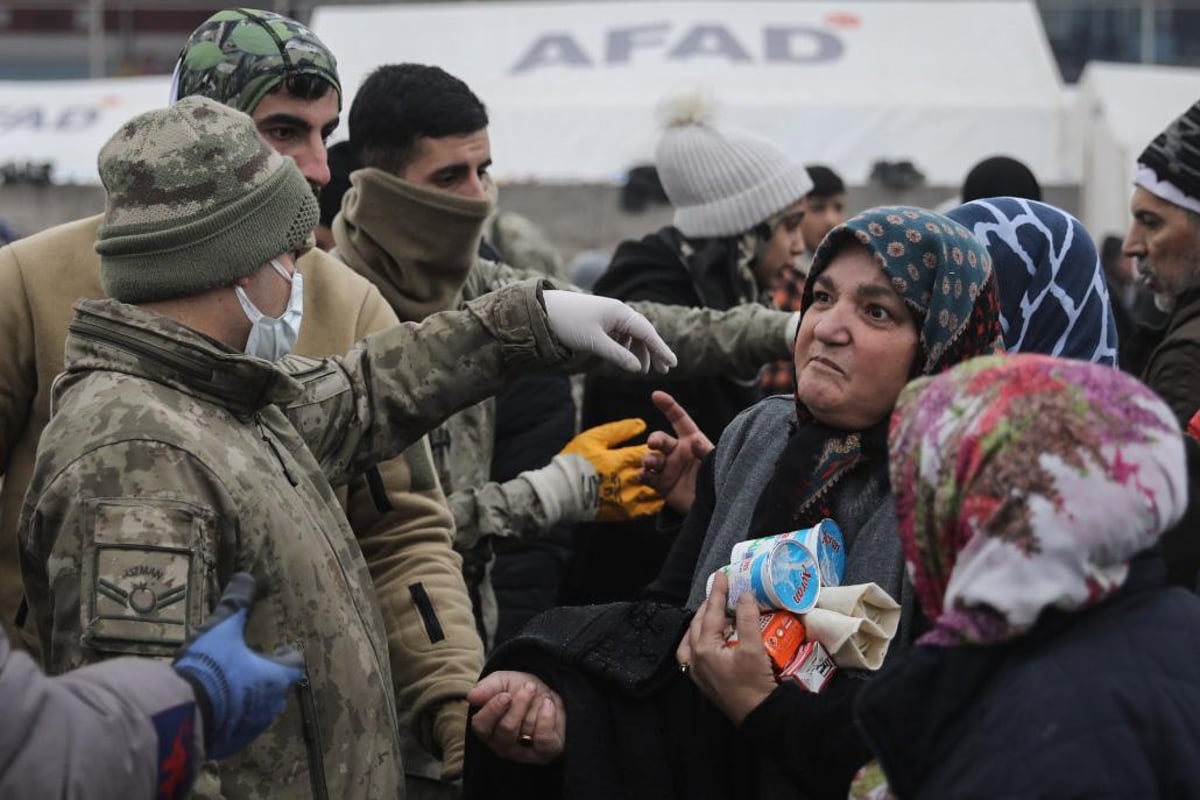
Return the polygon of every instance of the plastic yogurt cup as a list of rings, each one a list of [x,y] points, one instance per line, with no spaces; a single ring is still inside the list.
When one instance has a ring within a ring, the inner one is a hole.
[[[799,541],[816,557],[822,585],[827,586],[840,586],[844,580],[845,566],[845,549],[843,536],[838,526],[833,520],[826,518],[810,528],[802,529],[782,534],[739,542],[733,548],[731,554],[731,564],[736,564],[744,560],[749,559],[778,542],[786,539]]]
[[[773,542],[753,548],[751,556],[721,568],[727,574],[730,588],[726,607],[733,611],[740,596],[747,592],[752,593],[761,610],[782,609],[801,615],[816,606],[821,584],[817,560],[804,545],[792,538],[780,538]],[[716,573],[709,578],[709,591]]]

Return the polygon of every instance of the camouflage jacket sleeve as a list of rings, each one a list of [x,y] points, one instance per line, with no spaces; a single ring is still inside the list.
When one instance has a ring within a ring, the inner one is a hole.
[[[405,323],[363,339],[347,356],[316,361],[292,357],[280,363],[301,383],[302,393],[288,404],[287,414],[332,483],[339,484],[377,462],[392,457],[455,412],[494,394],[510,378],[536,368],[564,364],[569,354],[551,333],[540,296],[540,284],[532,281],[513,285],[467,304],[465,309],[434,314],[419,324]]]
[[[679,378],[726,376],[752,378],[763,364],[792,357],[792,342],[789,336],[793,313],[774,310],[758,304],[745,304],[724,311],[639,301],[628,303],[649,319],[660,335],[678,356],[679,363],[672,374]],[[477,293],[491,291],[514,282],[537,276],[535,272],[493,262],[479,261],[468,281],[478,281]],[[579,371],[599,370],[616,375],[620,371],[597,359],[572,362],[569,368]],[[554,287],[574,291],[583,291],[577,287],[554,280]]]
[[[88,798],[185,797],[192,771],[203,759],[202,730],[191,687],[166,665],[143,659],[118,658],[49,679],[25,653],[13,652],[0,629],[0,704],[5,710],[5,722],[0,731],[0,797],[76,797],[79,787],[85,787]]]
[[[740,305],[724,311],[645,302],[630,302],[631,306],[646,316],[677,355],[679,364],[671,373],[677,378],[720,376],[752,378],[763,364],[777,360],[791,358],[792,343],[788,335],[788,325],[794,314],[770,309],[755,303]],[[611,371],[605,366],[600,366],[606,372]]]
[[[21,519],[22,569],[42,648],[44,664],[51,673],[59,673],[117,655],[172,657],[195,624],[208,614],[217,594],[221,556],[235,551],[240,528],[239,511],[221,481],[192,456],[166,444],[138,439],[98,446],[63,467],[43,486],[33,483]],[[152,611],[137,611],[139,586],[152,601]]]
[[[456,546],[460,549],[470,548],[485,536],[536,538],[548,530],[552,523],[529,482],[521,476],[505,482],[489,482],[477,488],[455,492],[448,498],[456,529]]]

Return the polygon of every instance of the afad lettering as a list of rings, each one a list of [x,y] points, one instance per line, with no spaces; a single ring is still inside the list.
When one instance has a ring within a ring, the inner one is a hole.
[[[36,106],[0,106],[0,134],[22,129],[36,131],[72,132],[86,129],[92,126],[100,116],[100,111],[97,107],[83,105],[69,106],[54,110],[49,110]]]
[[[752,63],[757,55],[722,24],[699,24],[687,29],[680,38],[672,43],[670,23],[662,22],[635,26],[615,28],[606,31],[604,54],[590,54],[570,33],[558,32],[544,34],[534,41],[510,70],[513,75],[553,66],[593,68],[598,64],[609,65],[628,64],[637,51],[665,51],[666,60],[685,62],[695,58],[722,58],[731,63]],[[830,62],[839,58],[845,49],[843,42],[832,33],[816,28],[800,26],[766,26],[763,31],[760,59],[768,63],[795,64]]]

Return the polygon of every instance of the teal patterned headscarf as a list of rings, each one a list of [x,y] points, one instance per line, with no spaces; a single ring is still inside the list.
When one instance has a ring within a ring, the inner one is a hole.
[[[940,646],[999,643],[1029,631],[1045,609],[1078,610],[1100,601],[1123,585],[1132,556],[1148,548],[1183,515],[1187,502],[1186,469],[1182,436],[1173,414],[1161,399],[1134,378],[1107,366],[1034,354],[977,358],[937,376],[914,381],[903,391],[892,420],[889,442],[891,477],[904,552],[919,602],[933,628],[919,643]]]
[[[965,227],[943,215],[915,207],[893,206],[866,210],[830,231],[815,252],[802,302],[802,313],[811,305],[814,280],[850,240],[865,246],[917,320],[921,358],[914,366],[914,374],[933,374],[970,356],[1003,350],[996,282],[988,251]]]
[[[942,215],[914,207],[897,206],[868,209],[831,230],[816,251],[802,301],[802,313],[812,306],[814,281],[851,242],[866,247],[911,312],[918,331],[919,350],[912,367],[912,376],[933,374],[971,357],[1003,351],[998,294],[988,252],[964,227]],[[887,418],[863,431],[837,430],[816,421],[797,397],[797,422],[752,517],[750,533],[759,537],[810,525],[833,514],[831,487],[855,467],[867,461],[886,459]]]

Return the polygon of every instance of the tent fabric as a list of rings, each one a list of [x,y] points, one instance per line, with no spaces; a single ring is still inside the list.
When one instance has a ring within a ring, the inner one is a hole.
[[[1081,75],[1075,100],[1074,118],[1078,127],[1081,180],[1082,220],[1097,241],[1110,234],[1123,236],[1129,224],[1129,205],[1137,159],[1147,144],[1200,97],[1200,68],[1090,62]]]
[[[1021,0],[990,2],[626,2],[510,3],[320,7],[313,13],[312,28],[338,56],[344,86],[350,95],[375,65],[399,61],[436,64],[466,81],[489,107],[495,175],[502,180],[556,182],[618,180],[632,165],[650,162],[658,132],[655,105],[671,91],[698,85],[710,88],[718,107],[717,123],[749,129],[769,138],[800,161],[830,164],[852,184],[865,183],[876,160],[911,160],[931,184],[958,185],[971,165],[986,155],[1003,152],[1025,161],[1045,183],[1072,183],[1078,176],[1063,168],[1063,88],[1034,3]],[[1006,54],[980,57],[979,30]]]
[[[11,163],[22,168],[26,163],[50,165],[54,183],[98,184],[97,157],[102,146],[122,124],[137,115],[167,105],[170,85],[169,75],[133,78],[56,81],[0,81],[0,163]]]

